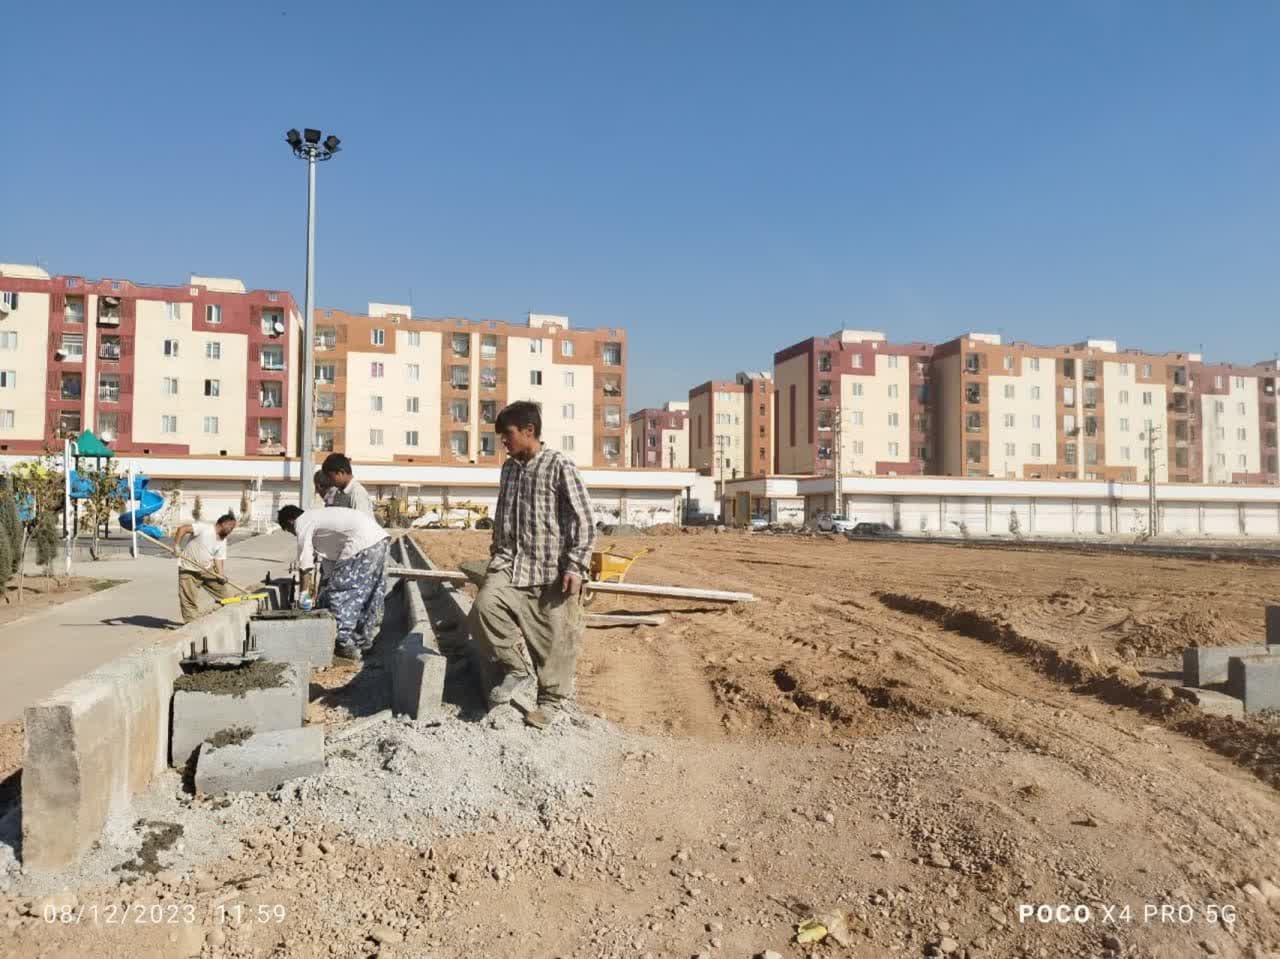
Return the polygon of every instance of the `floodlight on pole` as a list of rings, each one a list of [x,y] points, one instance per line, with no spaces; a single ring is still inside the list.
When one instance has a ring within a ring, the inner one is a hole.
[[[312,448],[314,444],[314,404],[315,382],[314,357],[314,278],[316,163],[333,158],[340,148],[340,139],[331,133],[321,144],[322,131],[306,127],[301,135],[297,129],[288,130],[284,137],[297,158],[307,160],[308,182],[306,259],[306,272],[303,314],[303,389],[301,414],[299,418],[301,426],[301,439],[299,447],[299,507],[306,510],[312,496]]]

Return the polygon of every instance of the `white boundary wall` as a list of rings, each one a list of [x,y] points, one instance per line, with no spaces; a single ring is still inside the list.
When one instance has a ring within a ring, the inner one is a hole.
[[[1149,490],[1145,484],[1079,481],[1032,481],[925,477],[846,477],[843,481],[843,513],[855,522],[884,522],[896,526],[905,534],[954,535],[1009,535],[1015,531],[1024,536],[1132,537],[1147,532]],[[1213,485],[1157,484],[1160,535],[1188,537],[1280,539],[1280,487]],[[806,521],[812,522],[818,513],[834,509],[833,478],[773,476],[764,479],[744,480],[728,483],[729,491],[776,499],[804,498]]]

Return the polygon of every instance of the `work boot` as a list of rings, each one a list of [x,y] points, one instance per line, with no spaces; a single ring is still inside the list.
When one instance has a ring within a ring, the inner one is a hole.
[[[524,720],[527,725],[537,729],[545,729],[558,721],[564,714],[562,708],[557,705],[549,703],[544,703],[525,713]]]
[[[341,643],[336,645],[335,651],[335,655],[340,658],[356,662],[362,661],[363,657],[360,647],[352,643]]]
[[[490,706],[494,707],[510,703],[513,697],[519,688],[529,677],[529,673],[512,670],[506,673],[500,682],[491,689],[488,697]]]

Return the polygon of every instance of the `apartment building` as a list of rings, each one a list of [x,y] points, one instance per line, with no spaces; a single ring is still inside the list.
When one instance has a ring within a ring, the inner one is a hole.
[[[774,469],[775,449],[775,392],[771,374],[767,372],[739,372],[733,381],[708,381],[690,390],[688,404],[689,430],[689,467],[715,477],[733,478],[766,475]]]
[[[661,409],[647,408],[632,413],[629,419],[630,466],[641,468],[689,469],[689,403],[672,401],[665,404]]]
[[[52,275],[37,266],[0,264],[0,452],[38,452],[91,428],[119,452],[161,455],[295,455],[299,345],[302,319],[289,293],[273,290],[247,290],[240,280],[194,276],[183,286],[146,285],[118,279],[89,280],[75,275]]]
[[[1121,351],[1112,340],[1089,340],[1069,346],[1045,347],[1022,343],[1004,344],[997,334],[972,333],[937,346],[934,356],[935,414],[939,473],[952,475],[1132,481],[1149,479],[1149,453],[1154,451],[1157,482],[1202,482],[1207,439],[1201,435],[1204,418],[1198,394],[1203,381],[1201,357],[1192,353],[1151,354],[1133,350]],[[1255,397],[1248,407],[1256,414],[1258,385],[1249,383]],[[1244,452],[1231,445],[1222,449],[1224,457]],[[1256,454],[1245,465],[1257,464]],[[1223,428],[1237,429],[1235,421]]]
[[[927,344],[891,344],[880,331],[843,330],[826,337],[811,337],[774,354],[778,415],[778,472],[786,474],[829,474],[839,469],[843,475],[901,475],[931,472],[932,456],[930,410],[931,346]]]
[[[498,411],[511,401],[531,400],[541,405],[544,442],[570,455],[581,466],[623,466],[626,338],[623,330],[572,330],[566,317],[529,313],[526,325],[463,319],[414,318],[408,305],[370,303],[367,316],[328,309],[316,312],[316,450],[341,450],[356,461],[497,465],[503,457],[493,426]]]

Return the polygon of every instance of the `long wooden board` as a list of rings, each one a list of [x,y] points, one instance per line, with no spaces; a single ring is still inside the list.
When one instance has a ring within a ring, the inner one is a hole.
[[[749,593],[632,583],[606,583],[587,581],[583,588],[592,592],[642,596],[652,596],[681,599],[731,603],[755,601],[754,595]],[[466,574],[455,571],[433,570],[421,570],[403,567],[388,567],[386,571],[388,576],[410,579],[464,583],[469,581]]]

